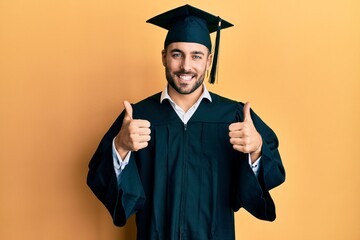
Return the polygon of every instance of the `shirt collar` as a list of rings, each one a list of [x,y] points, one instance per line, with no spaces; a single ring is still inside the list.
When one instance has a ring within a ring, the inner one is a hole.
[[[201,85],[203,86],[203,92],[199,98],[198,101],[200,100],[200,101],[205,98],[206,99],[208,99],[211,103],[212,101],[212,99],[210,94],[208,90],[207,89],[205,84]],[[161,94],[160,103],[164,102],[162,101],[166,99],[167,99],[172,102],[174,103],[174,102],[171,98],[168,93],[168,86],[167,84],[164,90],[163,90]]]

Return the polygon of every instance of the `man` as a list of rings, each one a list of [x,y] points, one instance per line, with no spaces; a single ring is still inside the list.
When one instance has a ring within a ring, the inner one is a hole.
[[[168,84],[163,92],[154,95],[134,105],[124,102],[125,109],[106,134],[89,164],[88,185],[107,208],[112,216],[115,225],[123,226],[132,213],[137,213],[137,239],[217,239],[222,240],[235,239],[234,212],[243,207],[257,218],[271,221],[275,219],[275,206],[268,191],[280,184],[285,180],[285,172],[277,149],[278,141],[273,131],[250,109],[250,105],[239,103],[209,92],[203,83],[213,60],[210,78],[213,83],[215,75],[220,29],[232,26],[230,23],[194,7],[186,5],[151,18],[148,22],[169,29],[165,42],[162,59]],[[209,33],[217,30],[217,40],[214,56],[211,52],[211,43]]]

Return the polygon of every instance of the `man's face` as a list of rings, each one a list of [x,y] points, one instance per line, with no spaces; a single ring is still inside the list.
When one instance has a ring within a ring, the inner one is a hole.
[[[197,90],[202,84],[204,80],[206,71],[210,67],[212,56],[209,51],[208,48],[203,45],[197,43],[179,42],[175,42],[170,44],[162,53],[162,58],[163,64],[165,68],[167,80],[170,86],[177,92],[181,94],[190,94]]]

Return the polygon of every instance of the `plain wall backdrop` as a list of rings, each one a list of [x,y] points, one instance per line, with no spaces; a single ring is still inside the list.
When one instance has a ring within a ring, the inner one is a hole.
[[[134,103],[163,89],[166,83],[161,62],[161,52],[166,31],[144,22],[149,18],[162,12],[187,3],[221,16],[236,26],[222,31],[218,83],[208,88],[212,91],[239,101],[250,101],[254,110],[274,129],[280,139],[280,150],[287,173],[286,182],[271,192],[277,207],[277,221],[270,223],[255,219],[242,209],[236,215],[236,227],[237,239],[299,240],[310,239],[343,240],[360,240],[359,216],[360,178],[359,136],[360,131],[360,2],[356,0],[256,0],[214,1],[210,0],[178,1],[160,0],[156,1],[44,0],[33,1],[19,0],[0,0],[0,239],[9,240],[72,240],[135,239],[134,217],[126,228],[115,227],[109,214],[86,185],[87,165],[101,138],[123,108],[122,103],[125,99]]]

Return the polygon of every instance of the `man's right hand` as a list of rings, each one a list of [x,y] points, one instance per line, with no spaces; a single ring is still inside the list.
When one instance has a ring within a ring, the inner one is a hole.
[[[150,141],[150,122],[146,120],[137,119],[133,119],[133,110],[131,105],[128,101],[124,101],[125,113],[125,117],[124,117],[122,126],[115,140],[115,145],[118,152],[121,158],[124,159],[129,151],[137,151],[144,148],[148,146],[148,141]]]

